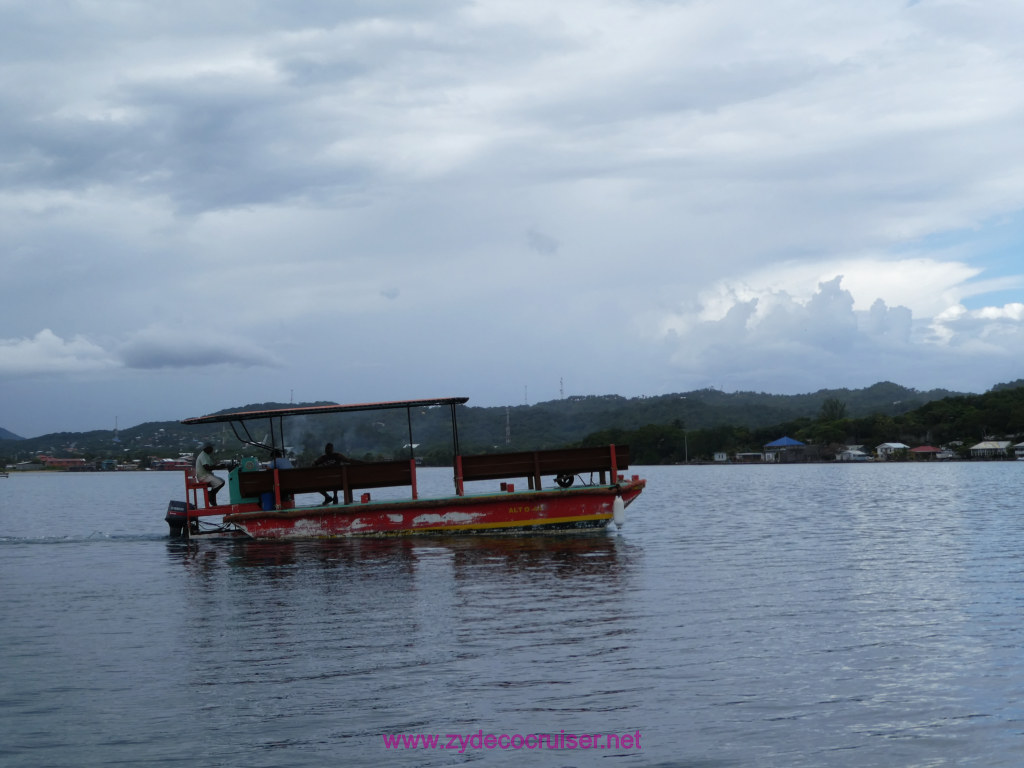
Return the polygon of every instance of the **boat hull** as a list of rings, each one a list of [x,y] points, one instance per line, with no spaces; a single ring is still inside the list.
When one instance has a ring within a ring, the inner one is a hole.
[[[425,534],[527,533],[602,528],[612,521],[616,513],[616,499],[621,499],[621,511],[643,491],[645,480],[636,479],[611,485],[451,497],[436,499],[373,502],[273,510],[244,511],[225,515],[224,521],[256,539],[312,539],[363,536],[391,536]]]

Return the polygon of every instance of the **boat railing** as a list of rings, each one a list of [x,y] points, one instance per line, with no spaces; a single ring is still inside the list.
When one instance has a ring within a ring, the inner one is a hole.
[[[596,447],[546,450],[510,453],[457,456],[455,462],[457,494],[464,495],[464,482],[481,480],[522,478],[526,480],[530,489],[541,490],[542,476],[555,476],[559,485],[571,484],[572,476],[589,473],[599,473],[599,483],[605,485],[607,472],[613,483],[621,471],[629,467],[629,448],[621,444]]]
[[[257,499],[268,492],[274,494],[275,507],[282,507],[282,500],[299,493],[343,492],[345,504],[352,504],[355,491],[382,487],[411,486],[413,499],[417,498],[415,463],[409,459],[398,461],[362,463],[336,466],[311,467],[238,472],[239,495],[244,498]]]
[[[356,491],[385,487],[410,486],[412,499],[418,498],[415,460],[401,460],[329,466],[263,470],[255,460],[232,472],[232,503],[263,503],[269,493],[274,508],[281,509],[297,494],[343,492],[345,504],[352,504]],[[546,450],[496,454],[455,456],[455,479],[457,495],[464,495],[466,481],[524,479],[531,490],[542,490],[543,477],[552,475],[559,486],[568,487],[577,475],[598,473],[600,485],[615,481],[621,472],[629,467],[629,447],[622,445]],[[196,480],[192,470],[185,470],[186,484],[191,510],[209,508],[207,485]],[[200,492],[204,502],[200,506]]]

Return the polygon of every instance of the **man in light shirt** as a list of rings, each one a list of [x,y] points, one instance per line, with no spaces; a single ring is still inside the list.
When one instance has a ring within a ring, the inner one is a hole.
[[[224,468],[220,465],[215,463],[212,457],[213,449],[212,444],[207,443],[197,457],[195,464],[195,473],[197,481],[204,483],[209,487],[209,498],[210,506],[218,506],[216,495],[225,483],[223,479],[212,473],[214,469]]]

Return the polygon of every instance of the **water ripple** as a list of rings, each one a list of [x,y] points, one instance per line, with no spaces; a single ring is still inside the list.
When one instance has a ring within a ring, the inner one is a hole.
[[[223,766],[406,765],[591,765],[600,757],[638,766],[1016,766],[1024,757],[1024,659],[1021,655],[1024,560],[1021,469],[1008,464],[650,468],[648,490],[631,509],[624,531],[597,535],[281,543],[206,541],[190,546],[165,539],[161,513],[176,490],[167,478],[19,478],[3,488],[0,548],[0,716],[7,733],[0,748],[4,766],[198,763]],[[604,751],[384,750],[381,734],[478,733],[642,733],[642,749]]]

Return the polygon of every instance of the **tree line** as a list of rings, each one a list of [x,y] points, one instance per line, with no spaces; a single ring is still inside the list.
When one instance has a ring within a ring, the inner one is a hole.
[[[460,448],[463,453],[508,452],[615,442],[630,444],[634,464],[669,463],[711,459],[716,452],[760,451],[765,444],[786,435],[819,448],[824,455],[845,445],[862,444],[871,448],[883,442],[903,442],[909,445],[974,443],[991,436],[1012,437],[1024,435],[1024,379],[975,395],[936,390],[922,392],[885,381],[860,390],[832,389],[797,396],[747,392],[724,393],[714,388],[649,397],[627,398],[615,395],[578,396],[528,405],[501,407],[458,406]],[[333,442],[338,451],[361,458],[403,458],[409,456],[409,421],[412,425],[414,454],[429,464],[451,463],[452,433],[447,407],[414,409],[409,420],[404,410],[349,413],[286,420],[286,442],[298,458],[318,456],[326,442]],[[213,442],[221,452],[237,456],[252,451],[237,441],[227,424],[187,426],[171,421],[148,423],[114,432],[57,433],[24,440],[0,440],[0,462],[12,463],[42,451],[51,455],[146,461],[150,456],[169,457],[192,452],[205,441]],[[269,409],[290,404],[262,403],[229,410]]]
[[[832,459],[848,445],[863,445],[869,453],[879,444],[898,441],[912,447],[927,444],[951,447],[965,457],[970,446],[987,439],[1006,439],[1017,441],[1024,439],[1024,380],[1000,385],[982,395],[959,395],[932,401],[906,412],[897,414],[875,413],[857,417],[848,416],[848,404],[836,397],[825,398],[814,417],[800,417],[769,426],[754,428],[742,425],[722,425],[710,428],[688,429],[685,423],[677,419],[667,423],[651,424],[635,429],[607,429],[590,434],[578,444],[585,446],[613,443],[629,444],[634,464],[660,464],[711,460],[716,452],[737,453],[762,451],[766,444],[786,435],[812,446],[821,459]]]

